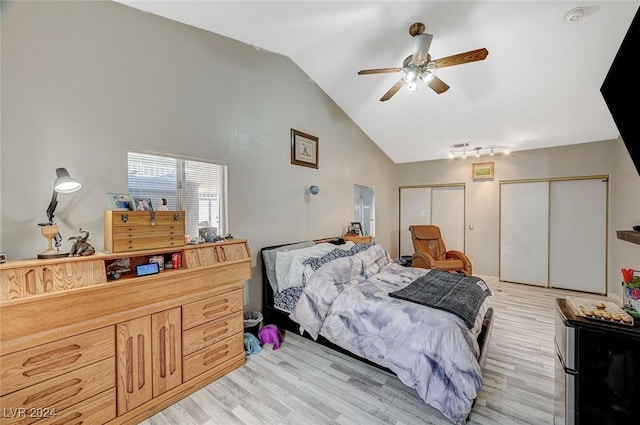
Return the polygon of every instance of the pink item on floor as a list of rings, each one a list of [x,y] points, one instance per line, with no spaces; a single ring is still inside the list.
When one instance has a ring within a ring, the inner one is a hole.
[[[275,325],[270,324],[264,326],[260,329],[258,333],[261,344],[273,343],[273,350],[279,349],[280,344],[283,340],[279,330]]]

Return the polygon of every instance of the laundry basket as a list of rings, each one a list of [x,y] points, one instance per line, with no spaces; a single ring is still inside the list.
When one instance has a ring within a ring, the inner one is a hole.
[[[260,325],[263,319],[263,316],[261,312],[253,311],[249,311],[244,313],[244,332],[253,334],[257,339]]]

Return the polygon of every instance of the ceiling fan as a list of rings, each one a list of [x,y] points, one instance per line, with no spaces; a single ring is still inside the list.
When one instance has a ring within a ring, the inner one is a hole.
[[[411,25],[409,29],[409,33],[414,39],[414,46],[413,53],[405,58],[401,67],[393,68],[368,69],[359,71],[357,75],[363,75],[398,72],[402,70],[405,74],[399,81],[380,98],[380,101],[388,101],[405,83],[410,91],[416,90],[417,86],[417,80],[421,79],[433,90],[439,95],[449,89],[448,85],[431,72],[435,69],[483,60],[488,56],[488,49],[483,48],[462,53],[434,60],[432,60],[428,52],[433,36],[424,32],[425,27],[423,23],[418,22]]]

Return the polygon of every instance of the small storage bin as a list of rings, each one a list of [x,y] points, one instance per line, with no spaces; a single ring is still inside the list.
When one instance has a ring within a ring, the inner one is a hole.
[[[258,339],[258,333],[260,325],[263,319],[262,312],[250,311],[244,313],[244,332],[253,334]]]

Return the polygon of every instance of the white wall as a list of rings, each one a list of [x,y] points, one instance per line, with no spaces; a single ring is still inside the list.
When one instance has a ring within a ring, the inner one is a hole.
[[[621,268],[640,268],[640,246],[617,239],[616,230],[629,230],[640,222],[640,177],[621,139],[561,147],[518,152],[506,157],[502,156],[435,161],[397,165],[398,185],[429,184],[466,182],[466,224],[474,224],[474,231],[467,230],[466,249],[474,264],[474,273],[493,276],[498,276],[499,230],[499,180],[536,179],[597,175],[609,175],[608,247],[608,295],[621,298]],[[495,179],[491,181],[473,182],[471,178],[471,163],[495,161]],[[575,212],[579,215],[579,205]],[[394,242],[398,240],[396,231]]]
[[[478,158],[452,159],[398,165],[398,185],[456,183],[461,182],[466,184],[466,251],[472,260],[475,274],[498,276],[499,244],[499,184],[500,180],[542,179],[564,177],[599,175],[612,175],[615,169],[617,141],[605,141],[560,147],[515,152],[508,156],[498,155]],[[471,171],[473,162],[495,161],[495,179],[488,181],[472,181]],[[468,230],[468,224],[473,224],[474,230]]]
[[[229,167],[229,229],[235,236],[248,239],[254,259],[253,278],[250,282],[249,309],[261,306],[260,270],[255,261],[260,248],[275,244],[337,235],[353,218],[353,183],[376,186],[377,242],[388,247],[396,217],[394,164],[290,59],[112,2],[14,2],[2,4],[2,70],[0,186],[0,250],[13,258],[32,258],[47,247],[36,223],[46,221],[45,211],[51,197],[56,167],[64,167],[84,184],[79,192],[60,196],[56,217],[68,250],[67,237],[78,234],[78,227],[91,231],[91,241],[98,250],[103,249],[103,212],[107,207],[106,192],[127,192],[127,147],[134,147],[227,162]],[[290,164],[290,131],[291,127],[319,137],[319,170]],[[312,184],[320,185],[321,194],[305,201],[305,189]]]

